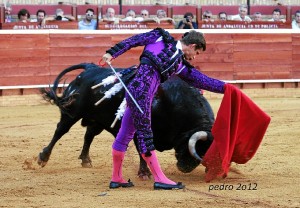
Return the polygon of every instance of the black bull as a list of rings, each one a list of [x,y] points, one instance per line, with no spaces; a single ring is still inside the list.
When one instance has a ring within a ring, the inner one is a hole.
[[[111,126],[115,118],[115,114],[124,97],[124,88],[109,99],[104,100],[100,105],[95,106],[95,103],[101,99],[106,91],[111,88],[113,84],[92,89],[93,86],[99,83],[105,78],[113,74],[111,69],[101,68],[96,65],[83,63],[67,68],[59,74],[51,88],[42,90],[43,95],[46,100],[50,101],[58,106],[61,112],[61,117],[51,141],[43,150],[39,155],[38,164],[44,167],[49,159],[53,148],[56,143],[62,136],[68,132],[73,125],[81,119],[81,125],[87,127],[84,139],[84,144],[81,153],[79,157],[82,161],[82,166],[87,167],[91,167],[91,160],[89,156],[89,152],[90,146],[95,136],[99,134],[104,130],[109,131],[115,138],[120,127],[120,120],[112,129]],[[210,105],[199,90],[190,86],[179,78],[175,76],[161,84],[154,98],[152,108],[152,126],[154,137],[154,145],[158,151],[162,151],[174,149],[177,162],[177,166],[179,170],[186,173],[190,172],[198,166],[201,162],[201,157],[205,154],[213,139],[210,132],[214,121],[214,115]],[[60,97],[56,93],[59,83],[65,74],[76,69],[85,69],[68,86]],[[140,163],[139,176],[144,177],[150,174],[146,164],[140,156]],[[134,74],[135,70],[128,70],[127,74],[122,76],[122,79],[126,84]],[[134,141],[136,145],[136,139]]]

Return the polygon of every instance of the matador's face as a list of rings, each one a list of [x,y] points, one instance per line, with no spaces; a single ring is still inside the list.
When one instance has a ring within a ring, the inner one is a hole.
[[[197,44],[191,44],[189,45],[184,47],[183,50],[184,56],[186,60],[191,60],[195,59],[196,55],[199,55],[201,51],[201,49],[195,49],[196,45]]]

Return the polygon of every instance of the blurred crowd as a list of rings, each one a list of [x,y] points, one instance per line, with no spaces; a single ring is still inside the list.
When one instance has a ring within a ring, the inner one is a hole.
[[[85,30],[96,30],[97,28],[98,22],[109,22],[114,24],[118,24],[124,22],[135,22],[139,23],[144,22],[156,22],[158,25],[162,22],[168,22],[173,25],[177,29],[198,29],[198,24],[197,20],[192,12],[187,11],[181,19],[174,19],[167,16],[167,12],[161,9],[157,10],[156,14],[150,14],[148,10],[144,9],[138,12],[134,11],[133,9],[129,9],[124,16],[120,15],[116,15],[114,8],[107,8],[104,15],[99,17],[92,8],[88,8],[82,18],[77,20],[76,18],[70,15],[65,15],[63,9],[56,9],[55,14],[46,14],[45,10],[40,9],[35,13],[33,18],[27,9],[25,8],[18,11],[16,20],[11,16],[12,9],[10,6],[5,6],[5,22],[36,22],[43,26],[48,21],[78,21],[78,29]],[[258,11],[248,16],[248,5],[240,5],[236,14],[234,15],[229,15],[224,11],[219,12],[218,14],[213,14],[210,10],[203,11],[201,19],[203,22],[228,21],[243,21],[247,22],[258,21],[280,22],[284,23],[287,21],[279,8],[275,8],[271,14],[264,14]],[[297,10],[293,15],[291,26],[294,29],[300,29],[300,10]],[[270,18],[264,18],[266,17],[272,17]]]

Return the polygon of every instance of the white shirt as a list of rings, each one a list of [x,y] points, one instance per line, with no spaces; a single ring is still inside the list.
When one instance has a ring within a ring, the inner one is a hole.
[[[238,14],[236,15],[231,16],[231,20],[244,21],[248,21],[246,22],[252,21],[250,17],[249,16],[245,16],[245,17],[243,20],[239,14]]]
[[[78,29],[81,30],[96,30],[97,25],[97,21],[94,19],[92,19],[90,23],[91,24],[87,24],[84,20],[79,21],[78,24]]]
[[[300,29],[300,27],[298,23],[297,24],[296,20],[293,20],[292,23],[292,29]]]
[[[141,22],[145,19],[142,17],[137,17],[136,16],[135,21]]]
[[[272,18],[267,21],[275,22],[285,22],[285,19],[281,19],[278,21],[279,20],[275,21],[275,19],[273,18]]]
[[[176,53],[172,56],[172,59],[174,55],[175,56],[178,52],[178,50],[182,50],[182,46],[181,41],[177,41],[176,47],[177,49]],[[185,67],[186,69],[186,66],[182,64],[181,65],[180,64],[181,68],[178,68],[175,74],[177,74],[181,73],[181,72]]]
[[[131,17],[133,16],[127,16],[129,17],[125,17],[125,18],[121,20],[126,21],[138,21],[138,19],[136,18]]]

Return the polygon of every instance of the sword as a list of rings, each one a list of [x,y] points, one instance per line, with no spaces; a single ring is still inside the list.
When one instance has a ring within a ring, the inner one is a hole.
[[[124,88],[125,90],[128,94],[136,106],[143,115],[143,111],[142,110],[132,95],[122,80],[117,73],[113,67],[110,62],[106,62],[110,67],[112,71],[113,71],[115,75],[118,79]]]

